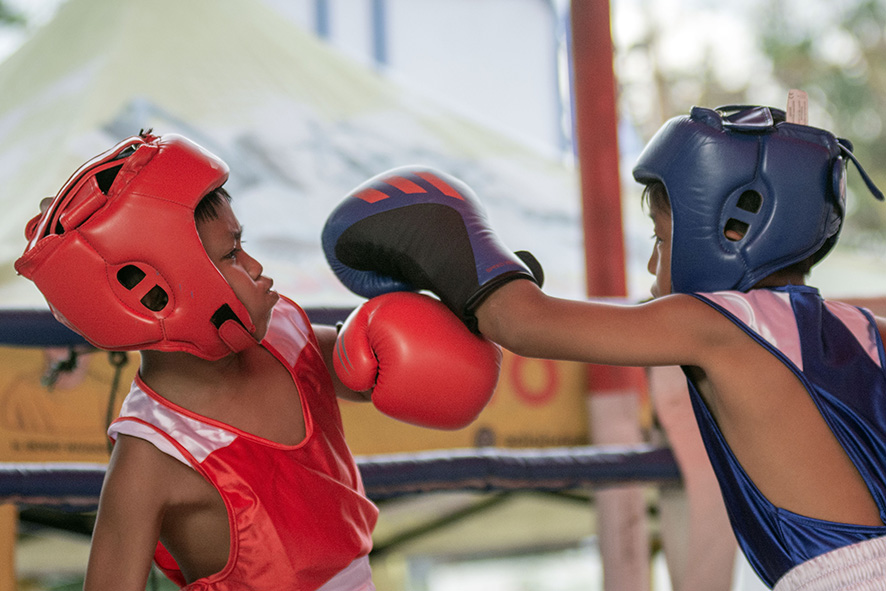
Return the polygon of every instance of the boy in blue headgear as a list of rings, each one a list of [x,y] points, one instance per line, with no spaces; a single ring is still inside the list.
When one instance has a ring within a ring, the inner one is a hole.
[[[886,353],[883,345],[886,323],[865,310],[826,300],[804,282],[809,269],[834,247],[844,216],[846,170],[852,145],[824,130],[787,121],[783,111],[766,107],[726,107],[716,110],[693,108],[690,114],[670,120],[647,145],[633,173],[646,187],[644,192],[655,227],[655,245],[647,268],[655,277],[651,302],[633,306],[563,300],[542,293],[538,271],[520,262],[496,241],[469,189],[451,178],[460,200],[438,198],[435,207],[444,206],[459,215],[440,215],[413,195],[404,198],[383,174],[354,192],[330,217],[323,237],[332,266],[347,285],[365,296],[390,277],[385,289],[430,289],[476,330],[519,355],[603,364],[644,366],[681,365],[688,379],[694,410],[739,543],[760,578],[778,590],[886,589]],[[431,232],[447,236],[447,250],[427,248]],[[870,190],[881,200],[883,196],[858,166]],[[366,200],[367,188],[385,195]],[[423,224],[434,230],[405,232]]]

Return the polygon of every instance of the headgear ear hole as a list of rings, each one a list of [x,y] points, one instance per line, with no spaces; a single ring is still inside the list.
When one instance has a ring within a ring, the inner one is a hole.
[[[157,312],[162,311],[166,306],[169,300],[168,295],[164,289],[159,286],[155,285],[152,289],[147,292],[140,300],[143,305],[150,310]]]
[[[127,265],[118,270],[117,275],[117,279],[120,284],[128,290],[132,290],[136,286],[144,279],[146,275],[144,271],[133,265]]]
[[[755,214],[759,212],[763,202],[763,197],[759,192],[752,190],[747,190],[741,194],[736,205],[739,208],[750,213]]]
[[[747,233],[750,226],[746,223],[731,217],[725,224],[723,233],[727,239],[733,242],[737,242],[743,239]]]
[[[216,328],[220,328],[225,321],[232,320],[239,321],[236,315],[228,304],[224,304],[217,309],[211,318],[211,322]]]

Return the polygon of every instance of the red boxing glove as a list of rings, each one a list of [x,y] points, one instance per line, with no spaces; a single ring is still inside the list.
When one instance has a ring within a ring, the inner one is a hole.
[[[497,345],[473,333],[441,302],[428,296],[409,292],[394,292],[373,298],[355,310],[346,321],[335,344],[334,369],[344,385],[355,391],[373,390],[372,402],[381,412],[407,423],[439,429],[458,429],[466,426],[476,419],[493,394],[500,372],[501,350]]]

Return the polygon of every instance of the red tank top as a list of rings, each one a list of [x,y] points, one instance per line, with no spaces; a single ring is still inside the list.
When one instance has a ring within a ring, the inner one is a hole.
[[[146,439],[163,451],[195,469],[219,491],[228,511],[231,533],[229,559],[224,570],[187,585],[171,555],[159,543],[154,560],[170,579],[189,591],[204,590],[225,591],[260,589],[316,590],[357,558],[368,554],[378,510],[365,495],[358,469],[344,438],[337,400],[314,334],[305,313],[291,301],[282,298],[273,311],[268,333],[262,344],[288,368],[300,394],[307,437],[299,445],[287,446],[266,440],[174,405],[149,389],[138,376],[108,434],[114,439],[121,433]]]

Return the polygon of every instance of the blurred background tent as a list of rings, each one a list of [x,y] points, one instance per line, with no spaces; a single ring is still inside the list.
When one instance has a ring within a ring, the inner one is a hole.
[[[232,171],[229,186],[252,253],[262,262],[280,290],[308,306],[346,304],[356,301],[334,280],[319,250],[319,232],[328,213],[349,188],[386,169],[412,163],[431,165],[461,177],[480,193],[505,241],[515,247],[552,253],[544,261],[553,292],[574,292],[582,280],[581,240],[574,175],[567,166],[509,138],[417,98],[408,90],[345,58],[262,3],[246,0],[140,1],[71,0],[62,4],[54,18],[0,66],[0,200],[6,209],[0,220],[0,299],[5,308],[43,307],[42,298],[26,280],[16,277],[11,265],[23,249],[22,230],[42,197],[52,195],[80,163],[143,128],[186,134],[227,160]]]

